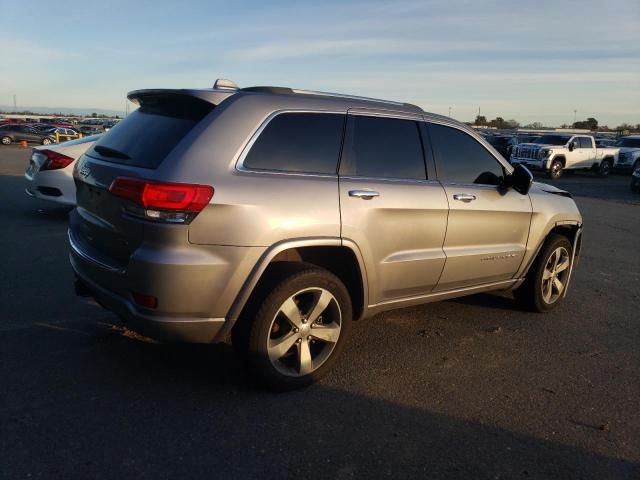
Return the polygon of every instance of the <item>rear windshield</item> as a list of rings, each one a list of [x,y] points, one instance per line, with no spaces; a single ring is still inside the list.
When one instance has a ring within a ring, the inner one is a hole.
[[[178,143],[184,138],[191,129],[213,110],[214,105],[191,97],[172,97],[145,99],[142,106],[127,116],[99,139],[90,151],[89,155],[105,161],[152,169],[156,169]]]

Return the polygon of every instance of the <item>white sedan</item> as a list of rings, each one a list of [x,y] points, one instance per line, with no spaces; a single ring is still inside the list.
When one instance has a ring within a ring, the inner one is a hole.
[[[25,192],[30,196],[75,207],[76,201],[76,190],[73,178],[73,169],[75,161],[91,147],[99,139],[101,135],[92,136],[69,141],[56,145],[41,146],[33,148],[29,165],[25,173],[25,178],[29,181]]]

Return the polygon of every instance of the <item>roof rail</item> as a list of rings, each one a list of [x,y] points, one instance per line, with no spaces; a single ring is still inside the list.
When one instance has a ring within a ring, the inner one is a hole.
[[[327,96],[345,99],[350,99],[364,101],[368,101],[388,104],[397,106],[408,107],[416,110],[422,113],[423,112],[422,108],[413,104],[380,99],[369,97],[358,96],[346,94],[332,93],[328,92],[314,91],[293,89],[293,93],[299,94],[310,95]]]
[[[292,89],[287,87],[265,86],[256,86],[252,87],[241,88],[241,91],[248,92],[259,92],[263,93],[284,94],[291,94],[295,92]]]
[[[418,113],[424,113],[422,108],[414,104],[391,101],[368,97],[326,92],[296,89],[292,89],[288,87],[266,86],[255,86],[253,87],[246,87],[238,90],[245,92],[267,93],[276,94],[289,94],[310,95],[330,97],[363,101],[375,102],[395,106],[402,107],[413,110]]]

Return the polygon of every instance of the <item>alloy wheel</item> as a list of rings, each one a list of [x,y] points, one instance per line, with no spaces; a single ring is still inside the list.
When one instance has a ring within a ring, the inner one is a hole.
[[[569,272],[569,268],[571,260],[567,249],[563,247],[559,247],[550,254],[544,267],[541,285],[542,293],[542,297],[545,303],[549,305],[555,303],[558,299],[562,297],[566,284]]]
[[[284,301],[278,310],[271,323],[267,343],[267,350],[270,361],[276,370],[285,375],[295,377],[300,377],[308,375],[319,368],[331,355],[341,334],[342,318],[341,311],[337,300],[328,290],[321,288],[307,288],[292,295]]]

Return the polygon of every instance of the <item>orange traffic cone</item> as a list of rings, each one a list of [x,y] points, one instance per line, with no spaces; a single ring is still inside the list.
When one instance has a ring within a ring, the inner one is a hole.
[[[21,147],[23,148],[27,148],[28,146],[28,144],[26,140],[22,140],[20,143]]]

